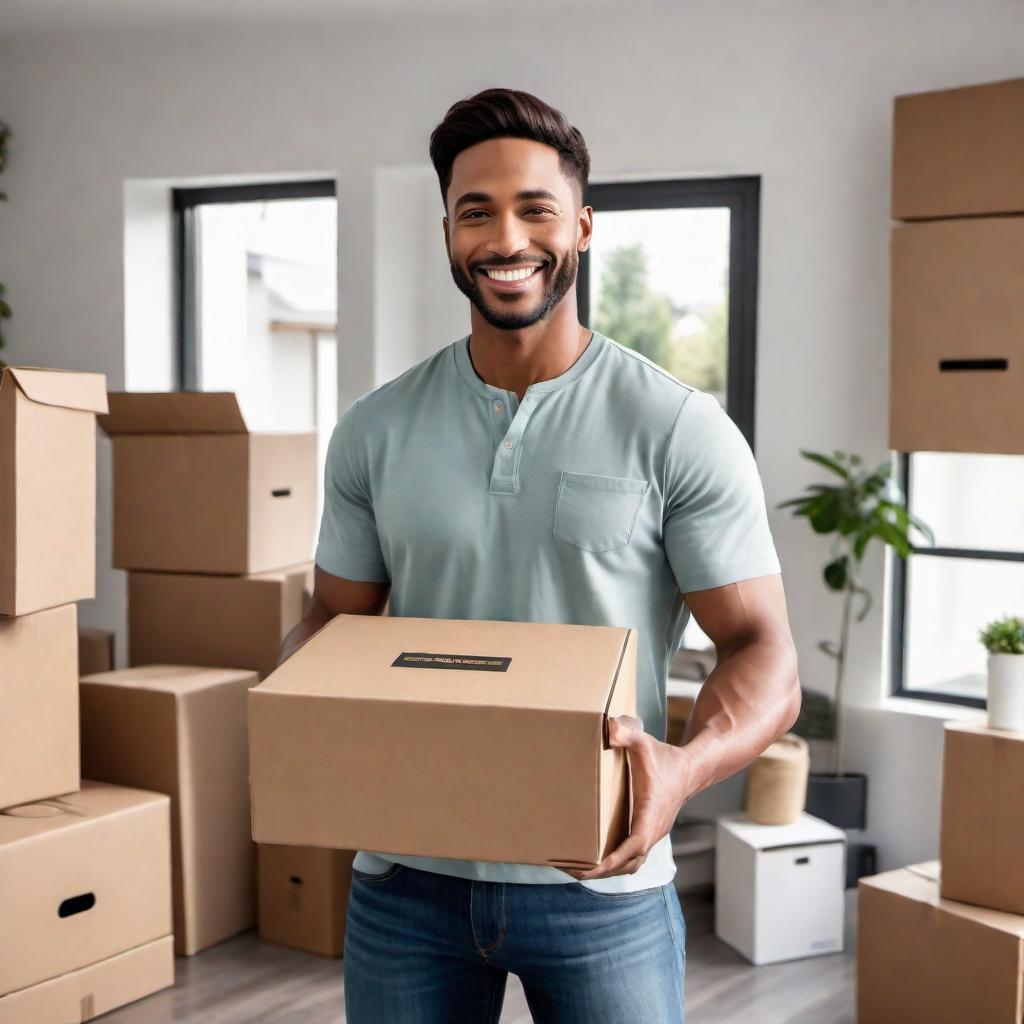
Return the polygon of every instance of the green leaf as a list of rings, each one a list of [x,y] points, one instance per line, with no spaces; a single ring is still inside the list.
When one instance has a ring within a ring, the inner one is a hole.
[[[841,591],[845,589],[848,576],[847,572],[848,560],[846,555],[843,555],[832,562],[825,566],[823,574],[826,585],[833,591]]]
[[[839,504],[834,494],[826,494],[814,500],[808,512],[812,527],[816,533],[829,533],[836,529],[839,517]]]
[[[829,469],[844,479],[849,480],[850,476],[847,470],[837,462],[823,454],[800,449],[800,452],[804,457]]]

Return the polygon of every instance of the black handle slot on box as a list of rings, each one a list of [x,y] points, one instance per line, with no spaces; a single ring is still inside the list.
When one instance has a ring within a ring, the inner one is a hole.
[[[794,859],[794,863],[798,865],[802,865],[810,863],[810,858],[807,856],[803,856]]]
[[[96,902],[95,894],[90,892],[68,898],[61,903],[58,912],[59,918],[65,918],[82,913],[92,908]]]
[[[939,361],[939,368],[941,372],[965,371],[1006,371],[1008,367],[1008,358],[980,358],[978,359],[944,359]]]
[[[289,876],[289,881],[291,884],[300,886],[303,885],[303,881],[300,876],[295,875]]]
[[[291,495],[291,488],[278,488],[271,491],[272,496],[276,498],[279,497],[287,497]]]

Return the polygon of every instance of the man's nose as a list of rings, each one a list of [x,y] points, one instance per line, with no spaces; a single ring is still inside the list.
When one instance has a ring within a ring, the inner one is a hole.
[[[529,243],[528,236],[521,221],[513,214],[502,216],[497,216],[492,219],[492,236],[488,241],[487,248],[496,255],[508,258],[520,252],[527,247]]]

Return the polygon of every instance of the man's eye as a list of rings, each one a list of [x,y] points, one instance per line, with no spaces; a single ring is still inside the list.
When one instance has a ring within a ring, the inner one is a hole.
[[[484,211],[472,211],[464,215],[464,219],[468,219],[473,217],[477,214],[482,214]]]
[[[533,208],[529,210],[528,209],[527,213],[538,213],[545,214],[551,212],[544,208]]]

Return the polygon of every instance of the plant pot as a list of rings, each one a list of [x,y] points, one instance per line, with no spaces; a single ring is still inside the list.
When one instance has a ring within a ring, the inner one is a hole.
[[[866,823],[867,777],[861,773],[845,773],[841,775],[813,773],[808,778],[807,800],[805,809],[808,814],[822,819],[840,828],[864,830]]]
[[[991,728],[1024,731],[1024,655],[1005,653],[988,653],[988,723]]]
[[[877,873],[877,846],[863,843],[847,843],[846,876],[845,888],[849,889],[857,887],[859,878],[873,875]]]

